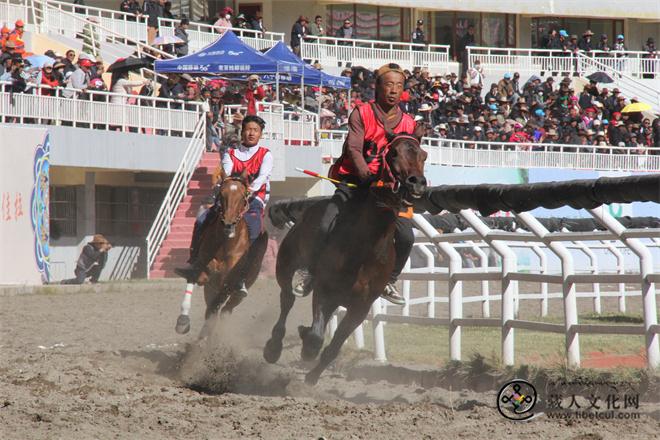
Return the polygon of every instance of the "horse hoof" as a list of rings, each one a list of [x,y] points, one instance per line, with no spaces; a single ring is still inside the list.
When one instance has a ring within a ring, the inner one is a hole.
[[[175,328],[175,331],[179,334],[185,334],[189,332],[190,330],[190,319],[188,315],[180,315],[177,320]]]
[[[301,352],[301,357],[303,361],[312,361],[317,357],[320,352],[324,342],[323,338],[310,332],[303,340]]]
[[[314,386],[318,383],[319,377],[320,376],[312,371],[310,371],[305,377],[305,383],[310,386]]]
[[[281,340],[277,340],[270,338],[266,344],[263,351],[263,357],[267,362],[272,364],[276,363],[279,359],[282,351],[283,345]]]
[[[311,327],[302,326],[302,325],[298,327],[299,336],[303,341],[309,332],[310,332],[311,328]]]

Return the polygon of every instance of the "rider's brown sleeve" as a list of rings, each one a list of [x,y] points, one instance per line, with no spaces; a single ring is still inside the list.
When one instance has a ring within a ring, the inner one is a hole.
[[[365,180],[370,176],[370,171],[363,155],[364,141],[364,128],[360,113],[356,107],[352,112],[349,118],[348,126],[347,147],[347,154],[350,161],[354,164],[357,171],[358,177],[361,180]]]

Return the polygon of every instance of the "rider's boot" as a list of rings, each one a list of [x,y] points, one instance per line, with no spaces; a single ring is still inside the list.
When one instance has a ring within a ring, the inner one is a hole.
[[[406,304],[405,298],[402,297],[398,290],[396,286],[396,280],[391,280],[385,287],[384,291],[380,296],[385,299],[394,304],[402,306]]]

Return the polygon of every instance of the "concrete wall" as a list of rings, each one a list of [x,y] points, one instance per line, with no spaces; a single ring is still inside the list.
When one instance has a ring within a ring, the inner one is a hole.
[[[115,169],[120,169],[136,171],[148,171],[175,172],[178,167],[189,141],[185,138],[172,137],[116,132],[57,126],[46,126],[51,136],[51,165],[58,166]]]
[[[465,11],[474,12],[474,11],[520,14],[539,16],[547,15],[560,16],[590,17],[613,18],[630,17],[660,20],[660,10],[657,0],[653,0],[646,2],[611,0],[582,0],[578,2],[571,0],[521,0],[513,1],[491,0],[445,0],[441,2],[436,0],[332,0],[332,3],[354,3],[415,8],[430,10]]]

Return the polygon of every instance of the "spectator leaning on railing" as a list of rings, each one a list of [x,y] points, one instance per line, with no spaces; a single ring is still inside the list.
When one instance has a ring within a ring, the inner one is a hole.
[[[301,42],[308,34],[308,29],[307,27],[308,21],[306,17],[301,15],[292,27],[291,34],[291,46],[293,51],[296,55],[300,56],[300,48]]]

